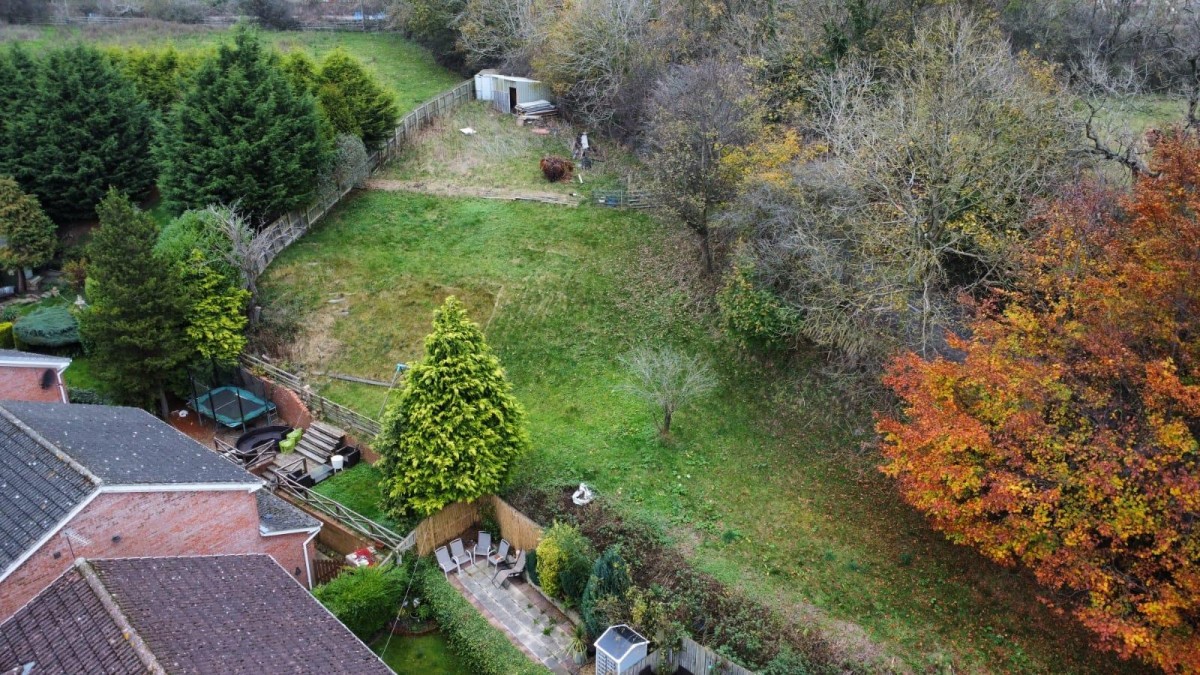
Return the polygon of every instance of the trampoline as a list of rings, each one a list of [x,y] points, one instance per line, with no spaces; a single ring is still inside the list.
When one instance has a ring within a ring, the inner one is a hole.
[[[277,409],[274,404],[263,399],[251,392],[236,386],[218,386],[189,401],[189,406],[198,413],[230,428],[244,427],[247,423]]]

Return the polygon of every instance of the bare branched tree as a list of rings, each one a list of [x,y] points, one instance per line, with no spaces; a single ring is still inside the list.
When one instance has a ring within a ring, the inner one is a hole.
[[[267,238],[263,236],[268,230],[256,235],[247,218],[235,205],[210,205],[205,209],[219,225],[221,230],[231,243],[226,253],[226,262],[239,272],[243,288],[250,292],[251,323],[255,323],[258,304],[258,294],[256,282],[262,271],[259,266],[267,247]]]
[[[1026,239],[1025,223],[1036,203],[1074,175],[1070,151],[1079,135],[1068,100],[1061,96],[1049,71],[1012,55],[1008,45],[993,31],[958,13],[944,12],[916,31],[913,41],[885,53],[882,67],[871,61],[849,62],[820,79],[810,93],[813,111],[807,122],[809,131],[829,147],[825,158],[796,168],[790,185],[765,184],[746,191],[730,215],[746,234],[757,272],[801,318],[803,336],[844,353],[856,362],[876,359],[901,346],[934,353],[944,345],[945,332],[957,323],[957,295],[1003,281],[1009,274],[1013,250]]]
[[[665,436],[669,434],[674,415],[682,407],[710,392],[716,385],[716,378],[707,363],[697,356],[684,355],[668,347],[657,347],[641,346],[622,357],[621,361],[633,375],[634,381],[624,386],[623,389],[645,400],[663,414],[658,426],[659,432]]]
[[[660,3],[656,0],[576,0],[563,6],[547,29],[548,37],[539,53],[533,57],[534,73],[551,84],[574,117],[593,127],[627,135],[636,131],[640,121],[641,109],[658,74],[668,64],[668,55],[674,46],[673,26],[659,21]]]
[[[721,162],[726,153],[753,138],[752,126],[758,117],[749,94],[748,75],[739,67],[715,60],[707,60],[698,64],[674,67],[656,83],[651,101],[645,141],[651,153],[649,164],[656,186],[670,214],[682,220],[700,237],[702,254],[707,272],[714,271],[709,220],[716,210],[733,196],[739,178]]]
[[[468,63],[473,66],[503,66],[507,72],[518,72],[527,69],[531,57],[544,42],[548,25],[555,15],[554,7],[543,0],[468,0],[465,7],[455,20],[455,26],[458,30],[458,47],[465,55]]]

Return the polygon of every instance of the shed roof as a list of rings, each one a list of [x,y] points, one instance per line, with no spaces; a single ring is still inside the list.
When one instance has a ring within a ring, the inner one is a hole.
[[[386,675],[392,671],[294,579],[267,555],[217,556],[94,560],[71,569],[0,627],[0,672],[36,660],[39,674],[92,672],[145,673],[145,660],[153,660],[170,673],[307,672]],[[120,625],[130,626],[146,650],[140,657],[135,645],[121,636]],[[85,565],[95,572],[94,583],[88,584]],[[107,607],[96,599],[102,594],[111,599]]]
[[[260,532],[265,535],[278,534],[288,532],[320,530],[321,522],[302,510],[266,490],[260,490],[255,493],[259,517],[259,523]]]
[[[632,649],[642,644],[648,644],[650,641],[625,624],[620,624],[608,628],[595,643],[595,647],[607,654],[618,662],[622,661]]]

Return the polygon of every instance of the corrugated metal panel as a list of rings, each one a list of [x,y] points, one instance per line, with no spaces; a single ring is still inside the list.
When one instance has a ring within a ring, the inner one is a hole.
[[[495,93],[495,80],[493,75],[480,73],[475,76],[475,83],[476,99],[483,100],[492,101]]]
[[[539,100],[555,101],[550,87],[546,83],[521,77],[499,75],[494,73],[480,72],[474,77],[476,98],[480,100],[493,101],[495,108],[504,113],[509,113],[513,112],[511,108],[510,88],[515,88],[517,92],[517,105]]]

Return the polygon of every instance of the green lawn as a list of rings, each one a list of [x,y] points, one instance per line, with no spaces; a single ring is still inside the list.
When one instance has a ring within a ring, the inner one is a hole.
[[[429,635],[416,637],[394,636],[381,638],[371,647],[397,675],[469,675],[473,672],[450,649],[444,637],[439,632]]]
[[[364,33],[321,31],[263,31],[263,37],[283,51],[302,49],[317,57],[339,46],[361,59],[383,84],[395,93],[402,115],[463,79],[437,64],[429,52],[394,33]],[[0,41],[19,41],[36,50],[80,40],[106,45],[159,46],[172,43],[179,48],[212,46],[230,38],[230,29],[217,29],[195,26],[149,22],[145,24],[120,26],[72,27],[0,27]]]
[[[379,506],[379,482],[381,478],[380,472],[369,464],[362,462],[354,467],[341,472],[317,485],[313,490],[338,502],[366,517],[397,532],[403,536],[411,530],[412,524],[399,522],[387,515]]]
[[[700,293],[694,245],[682,234],[640,215],[585,206],[575,209],[537,204],[438,198],[402,193],[361,193],[278,259],[260,285],[272,311],[300,318],[292,365],[386,380],[395,362],[418,359],[433,309],[451,292],[461,297],[503,361],[528,414],[534,450],[516,469],[515,483],[586,480],[620,508],[661,524],[698,565],[806,623],[818,623],[850,652],[868,655],[879,670],[903,663],[920,670],[1072,673],[1136,670],[1092,649],[1078,626],[1046,609],[1029,579],[988,563],[966,549],[950,545],[898,499],[893,485],[877,471],[878,457],[860,446],[871,439],[871,413],[840,406],[827,382],[802,358],[776,363],[745,358],[722,338]],[[720,374],[721,388],[697,406],[680,414],[670,443],[656,438],[650,410],[617,388],[627,378],[616,358],[643,339],[708,356]],[[385,389],[316,379],[324,394],[371,416],[378,415]]]

